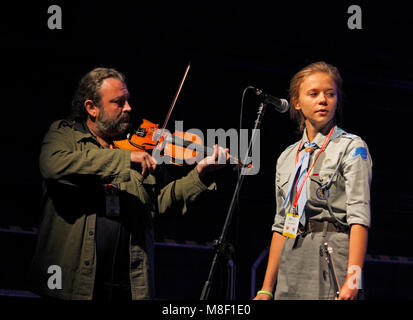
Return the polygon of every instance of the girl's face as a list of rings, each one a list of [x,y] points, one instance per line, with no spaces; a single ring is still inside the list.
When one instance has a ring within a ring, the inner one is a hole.
[[[335,114],[337,103],[337,89],[334,81],[327,73],[321,72],[318,72],[311,74],[304,79],[300,85],[299,94],[295,107],[296,110],[301,110],[305,118],[306,127],[311,126],[318,131],[319,131],[333,119]]]

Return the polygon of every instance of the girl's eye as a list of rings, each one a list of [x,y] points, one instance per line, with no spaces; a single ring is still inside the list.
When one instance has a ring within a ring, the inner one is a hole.
[[[311,94],[310,92],[310,96],[317,96],[317,93],[316,92],[312,92]]]

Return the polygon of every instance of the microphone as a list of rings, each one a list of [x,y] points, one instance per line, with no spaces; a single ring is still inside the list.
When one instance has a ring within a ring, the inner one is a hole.
[[[260,89],[253,87],[254,90],[255,88],[255,93],[261,100],[264,104],[269,104],[274,106],[277,111],[281,113],[285,113],[289,108],[289,102],[285,99],[280,99],[273,96],[265,93]]]

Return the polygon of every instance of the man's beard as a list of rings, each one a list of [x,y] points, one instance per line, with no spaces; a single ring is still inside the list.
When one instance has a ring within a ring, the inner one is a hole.
[[[129,130],[131,126],[130,117],[129,113],[122,114],[119,118],[115,119],[109,119],[106,112],[102,108],[102,112],[98,115],[97,122],[97,129],[102,136],[111,138],[120,136]]]

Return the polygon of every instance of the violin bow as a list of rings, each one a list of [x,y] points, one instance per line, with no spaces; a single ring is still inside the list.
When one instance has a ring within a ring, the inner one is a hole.
[[[161,130],[160,138],[162,137],[165,129],[169,120],[171,114],[173,110],[177,100],[182,88],[188,73],[191,66],[190,61],[187,66],[183,77],[180,83],[177,91],[174,98],[166,117],[166,118],[162,127]]]

